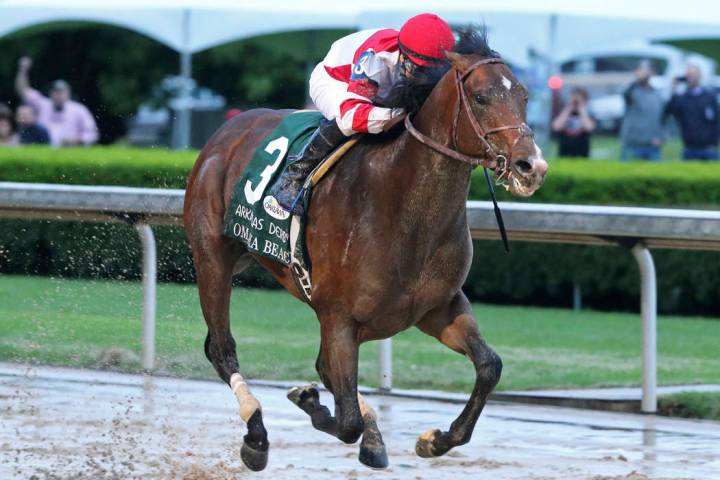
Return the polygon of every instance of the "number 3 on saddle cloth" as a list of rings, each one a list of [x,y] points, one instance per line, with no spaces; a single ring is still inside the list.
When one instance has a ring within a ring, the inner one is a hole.
[[[242,241],[251,253],[265,256],[292,268],[294,281],[308,302],[311,298],[310,265],[305,242],[305,216],[290,215],[272,195],[266,195],[290,162],[289,158],[299,153],[324,118],[318,111],[299,111],[286,116],[258,147],[241,177],[234,187],[231,202],[224,218],[224,236]],[[298,201],[303,203],[303,211],[307,212],[313,187],[325,174],[360,137],[354,136],[340,146],[314,169],[305,181],[302,196]]]

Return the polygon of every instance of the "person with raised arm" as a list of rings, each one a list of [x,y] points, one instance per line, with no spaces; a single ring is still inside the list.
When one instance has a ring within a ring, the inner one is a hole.
[[[29,73],[33,64],[31,57],[21,57],[18,63],[18,68],[15,80],[15,88],[23,103],[30,105],[36,111],[38,123],[47,129],[50,135],[50,141],[53,146],[71,146],[90,145],[96,143],[98,139],[98,129],[94,118],[86,106],[71,99],[71,91],[70,86],[66,81],[59,79],[53,82],[50,93],[50,98],[45,96],[30,85]]]

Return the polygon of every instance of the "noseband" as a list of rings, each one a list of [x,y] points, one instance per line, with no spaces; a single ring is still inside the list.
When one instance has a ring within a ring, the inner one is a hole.
[[[404,123],[407,130],[419,141],[425,145],[442,154],[471,165],[475,167],[479,166],[496,169],[496,179],[499,183],[506,179],[509,173],[509,162],[514,148],[523,137],[533,135],[532,131],[526,123],[498,127],[484,131],[473,113],[464,86],[464,82],[471,72],[483,65],[499,63],[505,63],[499,58],[486,58],[474,63],[462,73],[456,70],[456,79],[455,83],[458,97],[453,124],[453,148],[449,148],[423,134],[415,128],[410,119],[409,115],[405,117]],[[460,114],[463,108],[476,135],[481,141],[485,149],[486,158],[473,157],[458,151],[457,143],[458,125]],[[517,130],[518,134],[513,143],[507,156],[497,151],[488,140],[487,136],[509,130]]]

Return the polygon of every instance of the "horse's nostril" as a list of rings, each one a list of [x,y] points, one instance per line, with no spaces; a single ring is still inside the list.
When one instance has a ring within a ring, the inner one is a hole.
[[[514,167],[518,173],[523,174],[529,174],[533,172],[533,167],[529,160],[521,159],[514,162]]]

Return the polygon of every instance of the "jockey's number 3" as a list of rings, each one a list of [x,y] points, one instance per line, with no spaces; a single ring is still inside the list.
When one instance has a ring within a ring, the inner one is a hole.
[[[269,183],[273,175],[280,166],[287,152],[289,145],[289,141],[287,137],[282,136],[268,143],[264,151],[271,154],[278,152],[277,156],[272,164],[265,167],[260,176],[260,182],[254,188],[249,179],[244,186],[244,192],[247,202],[252,205],[262,198],[263,194]]]

